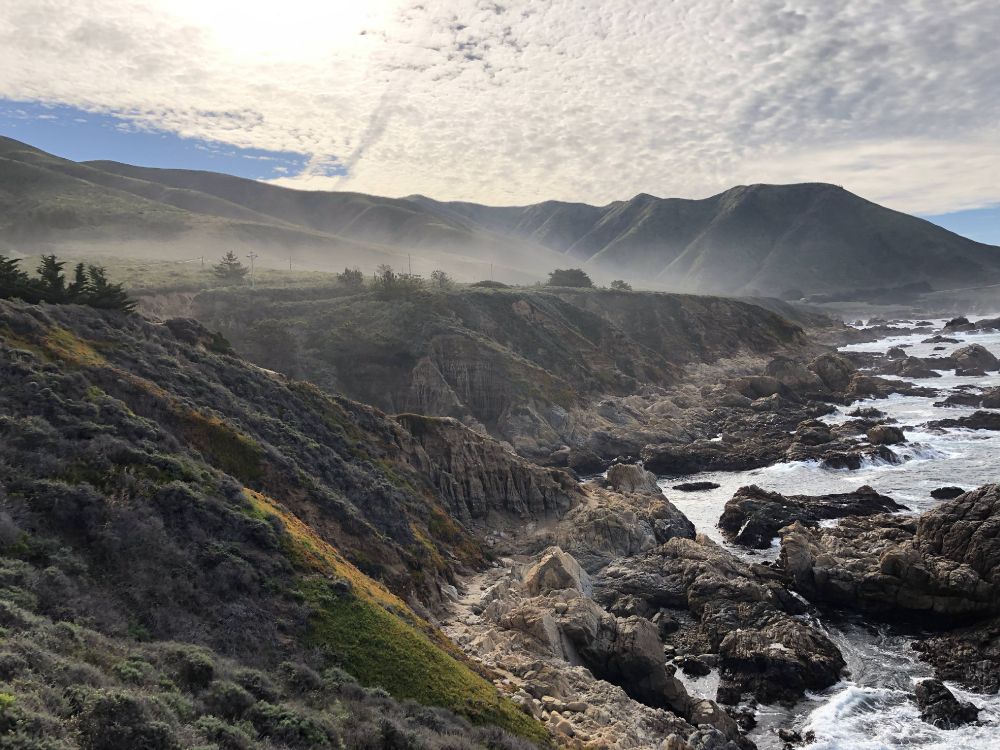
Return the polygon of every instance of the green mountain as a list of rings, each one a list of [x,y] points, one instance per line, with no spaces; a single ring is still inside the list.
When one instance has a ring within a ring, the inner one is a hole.
[[[0,137],[0,245],[24,252],[49,251],[180,259],[217,256],[234,247],[256,250],[265,266],[286,267],[290,261],[300,268],[333,271],[356,265],[370,272],[381,263],[427,275],[435,268],[445,268],[453,275],[474,280],[491,276],[516,283],[535,280],[537,264],[557,264],[562,256],[545,248],[507,239],[467,224],[443,222],[436,214],[407,201],[355,194],[292,190],[216,173],[138,168],[107,162],[78,163],[56,157],[14,140]]]
[[[664,199],[644,194],[601,207],[552,201],[520,207],[491,207],[462,202],[444,203],[420,196],[396,199],[345,192],[299,191],[212,172],[145,168],[104,161],[76,163],[0,137],[0,242],[21,251],[66,250],[185,259],[216,255],[235,246],[255,249],[265,265],[333,271],[355,264],[370,272],[380,263],[426,275],[438,267],[465,281],[491,277],[517,283],[539,280],[554,268],[583,265],[600,280],[622,277],[666,289],[736,295],[760,295],[790,298],[820,294],[861,296],[903,288],[943,290],[1000,282],[1000,250],[959,236],[926,221],[879,206],[830,184],[740,186],[703,200]]]
[[[982,284],[982,279],[1000,280],[1000,248],[981,244],[952,233],[930,222],[879,206],[835,185],[815,184],[740,186],[703,200],[661,199],[646,194],[602,207],[550,202],[516,208],[490,208],[463,203],[438,203],[419,196],[412,200],[450,217],[465,218],[491,230],[557,249],[592,269],[663,284],[668,287],[714,293],[792,297],[926,284],[937,290]]]

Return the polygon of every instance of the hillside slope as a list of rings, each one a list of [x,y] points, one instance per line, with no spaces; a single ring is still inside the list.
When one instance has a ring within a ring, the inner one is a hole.
[[[0,652],[0,733],[52,739],[51,747],[187,747],[214,741],[226,747],[337,747],[344,732],[381,733],[380,714],[414,742],[423,729],[411,725],[414,712],[384,697],[380,709],[342,671],[316,673],[337,666],[367,686],[382,686],[395,697],[443,707],[479,724],[493,724],[538,740],[545,731],[506,699],[420,614],[436,608],[456,573],[484,563],[473,532],[476,523],[561,513],[577,502],[577,488],[563,473],[534,467],[463,429],[455,440],[478,461],[432,461],[421,446],[429,429],[445,440],[457,427],[432,420],[421,425],[420,439],[379,412],[261,370],[228,353],[225,343],[190,320],[154,325],[136,316],[66,306],[50,307],[0,301],[0,558],[6,592],[0,603],[6,640]],[[438,723],[483,744],[463,721],[443,714]],[[132,732],[116,746],[89,739],[87,733]],[[337,704],[354,705],[358,715],[328,709]],[[56,674],[67,692],[46,690]]]
[[[302,266],[333,271],[356,265],[369,272],[382,263],[428,275],[435,268],[446,267],[454,275],[473,280],[489,276],[492,265],[495,277],[516,283],[536,279],[528,270],[543,262],[553,267],[561,256],[540,246],[511,241],[464,222],[448,222],[410,202],[351,193],[292,190],[222,174],[194,171],[149,169],[108,162],[76,163],[44,152],[14,140],[0,137],[0,242],[27,253],[54,250],[180,259],[221,254],[234,246],[255,248],[265,265],[283,267],[291,260]]]
[[[391,411],[450,416],[508,442],[530,457],[542,460],[565,445],[596,451],[604,459],[639,450],[615,439],[602,446],[595,434],[619,433],[630,441],[643,441],[638,404],[617,413],[607,404],[594,408],[608,398],[626,399],[661,392],[686,380],[685,370],[728,360],[754,362],[781,352],[810,346],[800,326],[751,303],[719,298],[653,293],[561,289],[521,290],[466,289],[426,291],[399,298],[386,298],[375,292],[352,293],[327,289],[308,290],[208,291],[195,298],[194,315],[210,326],[220,328],[251,360]]]

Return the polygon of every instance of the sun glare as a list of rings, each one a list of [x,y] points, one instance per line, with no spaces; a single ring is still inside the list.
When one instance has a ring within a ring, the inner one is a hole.
[[[238,56],[266,56],[281,60],[297,60],[320,57],[337,52],[349,52],[362,46],[365,32],[377,27],[394,4],[394,0],[285,0],[277,7],[271,4],[238,0],[174,0],[168,4],[169,12],[180,20],[202,30],[212,42],[225,52]]]

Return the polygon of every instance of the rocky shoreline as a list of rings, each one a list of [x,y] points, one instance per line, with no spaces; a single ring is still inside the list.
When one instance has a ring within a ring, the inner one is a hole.
[[[876,373],[887,369],[878,358],[827,353],[803,363],[784,358],[772,361],[761,375],[736,377],[703,389],[699,408],[682,411],[690,430],[704,437],[648,445],[640,452],[644,463],[618,462],[605,475],[579,485],[584,498],[569,511],[504,542],[498,566],[465,582],[464,593],[443,623],[445,631],[469,654],[502,672],[527,711],[546,722],[563,744],[585,747],[654,748],[749,748],[756,707],[765,704],[795,705],[807,693],[828,689],[848,674],[843,654],[822,625],[824,607],[858,612],[882,622],[927,616],[937,633],[917,639],[912,648],[943,678],[983,692],[997,692],[1000,660],[1000,484],[965,492],[960,488],[941,488],[950,499],[917,517],[899,502],[864,485],[849,494],[783,495],[748,485],[735,492],[718,523],[731,543],[748,551],[740,556],[696,532],[694,525],[663,495],[652,471],[673,476],[762,467],[785,461],[813,461],[823,467],[850,471],[872,461],[899,462],[908,435],[876,408],[857,409],[836,425],[818,420],[835,405],[898,394],[931,398],[937,391]],[[977,720],[976,706],[957,699],[941,682],[924,680],[911,696],[926,721],[944,729]],[[971,344],[948,356],[948,366],[991,366],[981,346]],[[689,692],[684,683],[709,675],[715,695],[703,698]],[[769,548],[780,539],[779,558],[754,563],[751,550]],[[713,482],[678,483],[677,492],[712,490]],[[782,743],[803,742],[798,732],[781,730]]]

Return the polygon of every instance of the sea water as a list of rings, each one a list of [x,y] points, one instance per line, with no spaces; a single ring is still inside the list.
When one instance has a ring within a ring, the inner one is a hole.
[[[931,490],[948,485],[970,489],[1000,480],[1000,432],[928,428],[929,421],[972,414],[976,408],[933,406],[962,385],[985,389],[1000,385],[1000,374],[991,373],[983,377],[960,377],[942,369],[942,377],[908,380],[937,390],[935,397],[894,396],[857,402],[822,418],[832,424],[848,419],[847,412],[869,405],[884,412],[904,429],[909,443],[892,448],[904,461],[898,465],[874,460],[855,471],[822,469],[816,461],[783,463],[755,470],[735,472],[710,472],[659,480],[667,496],[702,532],[747,560],[775,559],[780,549],[776,538],[770,550],[753,552],[726,542],[717,525],[725,504],[740,486],[753,484],[778,493],[811,495],[850,492],[865,484],[907,506],[909,513],[918,514],[941,503],[930,496]],[[848,662],[849,677],[826,691],[812,695],[793,709],[765,706],[758,709],[758,726],[751,736],[762,750],[784,746],[775,731],[782,726],[816,734],[808,750],[888,750],[898,748],[921,748],[927,750],[1000,750],[1000,696],[970,693],[949,682],[948,686],[959,697],[981,707],[980,723],[951,730],[938,729],[922,721],[912,697],[914,683],[933,674],[930,668],[918,659],[910,644],[921,634],[905,633],[856,616],[822,623]],[[843,351],[884,352],[893,346],[903,346],[909,356],[947,355],[966,344],[978,343],[1000,357],[1000,331],[947,333],[961,344],[922,344],[942,328],[944,321],[934,321],[935,325],[917,333],[843,347]],[[671,490],[673,483],[705,480],[719,483],[719,489],[690,493]],[[692,685],[695,691],[714,682],[707,680]],[[945,351],[935,351],[934,346],[946,346]]]

